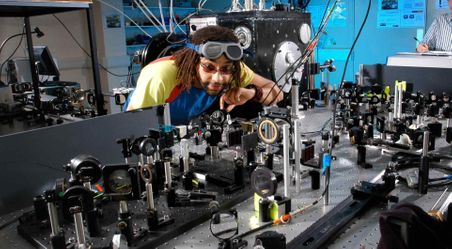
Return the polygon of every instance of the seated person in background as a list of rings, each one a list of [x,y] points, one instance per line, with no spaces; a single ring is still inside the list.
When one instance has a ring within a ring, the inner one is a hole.
[[[256,101],[265,105],[275,104],[283,99],[283,94],[275,83],[255,73],[241,61],[243,52],[237,38],[230,29],[218,26],[208,26],[195,32],[191,39],[191,43],[187,43],[185,47],[176,52],[174,56],[161,58],[152,62],[143,68],[138,79],[136,88],[130,100],[127,110],[149,107],[169,103],[171,115],[171,121],[173,125],[188,124],[190,120],[206,111],[220,95],[220,108],[223,109],[227,103],[226,111],[230,111],[236,106],[241,105],[249,101]]]
[[[452,52],[452,0],[448,0],[448,4],[449,6],[450,12],[441,15],[436,18],[428,30],[423,40],[419,45],[416,50],[421,53],[427,52],[431,50],[432,51],[447,51]]]

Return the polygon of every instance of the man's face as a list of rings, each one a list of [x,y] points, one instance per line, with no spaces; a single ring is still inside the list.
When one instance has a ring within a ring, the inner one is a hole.
[[[201,84],[197,86],[202,88],[210,95],[217,95],[221,93],[223,89],[228,88],[232,79],[232,75],[234,71],[234,67],[233,62],[229,60],[223,55],[215,60],[210,60],[204,57],[200,57],[200,62],[197,68],[199,79],[199,84]]]
[[[450,11],[452,12],[452,0],[448,0],[448,3]]]

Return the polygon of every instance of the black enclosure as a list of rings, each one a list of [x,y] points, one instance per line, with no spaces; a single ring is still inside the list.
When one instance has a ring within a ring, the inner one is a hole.
[[[369,65],[364,65],[363,70],[365,84],[374,84],[376,83],[385,85],[394,86],[394,82],[397,80],[402,80],[413,84],[413,91],[419,91],[426,93],[433,91],[438,94],[444,92],[452,94],[452,69],[446,68],[409,67],[395,66],[389,66],[381,64],[373,64]],[[391,87],[391,91],[393,91],[393,87]]]
[[[33,197],[53,187],[57,178],[67,177],[68,173],[63,170],[62,166],[68,163],[71,159],[79,154],[88,154],[95,157],[104,164],[120,163],[124,162],[121,151],[121,146],[116,143],[116,139],[142,136],[148,134],[149,128],[158,128],[158,121],[155,107],[146,110],[108,115],[76,122],[41,128],[29,131],[16,133],[12,135],[0,136],[0,169],[2,173],[0,177],[2,192],[0,196],[0,215],[32,205]]]
[[[38,75],[48,75],[57,76],[57,78],[60,74],[59,71],[47,46],[33,46],[33,53],[36,65]]]

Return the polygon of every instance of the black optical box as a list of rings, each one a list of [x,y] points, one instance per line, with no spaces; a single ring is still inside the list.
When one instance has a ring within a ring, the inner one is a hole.
[[[276,82],[273,68],[275,55],[278,51],[279,45],[288,41],[295,43],[299,48],[302,53],[305,50],[307,45],[301,41],[300,34],[300,29],[303,24],[311,25],[311,18],[310,13],[304,13],[292,11],[243,11],[237,12],[222,13],[203,15],[196,15],[192,17],[188,23],[188,30],[192,32],[202,27],[206,24],[201,22],[198,28],[196,23],[191,21],[192,19],[205,18],[210,25],[214,24],[211,18],[216,18],[216,25],[230,28],[234,30],[238,27],[247,27],[251,33],[252,40],[250,45],[244,52],[244,62],[257,73]]]

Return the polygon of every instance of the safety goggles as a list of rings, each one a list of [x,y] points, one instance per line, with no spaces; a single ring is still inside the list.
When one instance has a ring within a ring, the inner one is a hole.
[[[199,54],[207,58],[207,59],[214,60],[220,57],[224,53],[228,59],[235,61],[240,60],[243,55],[243,50],[239,43],[235,43],[229,42],[228,43],[222,42],[217,42],[209,41],[200,45],[196,45],[191,43],[186,43],[185,46],[194,50]]]

